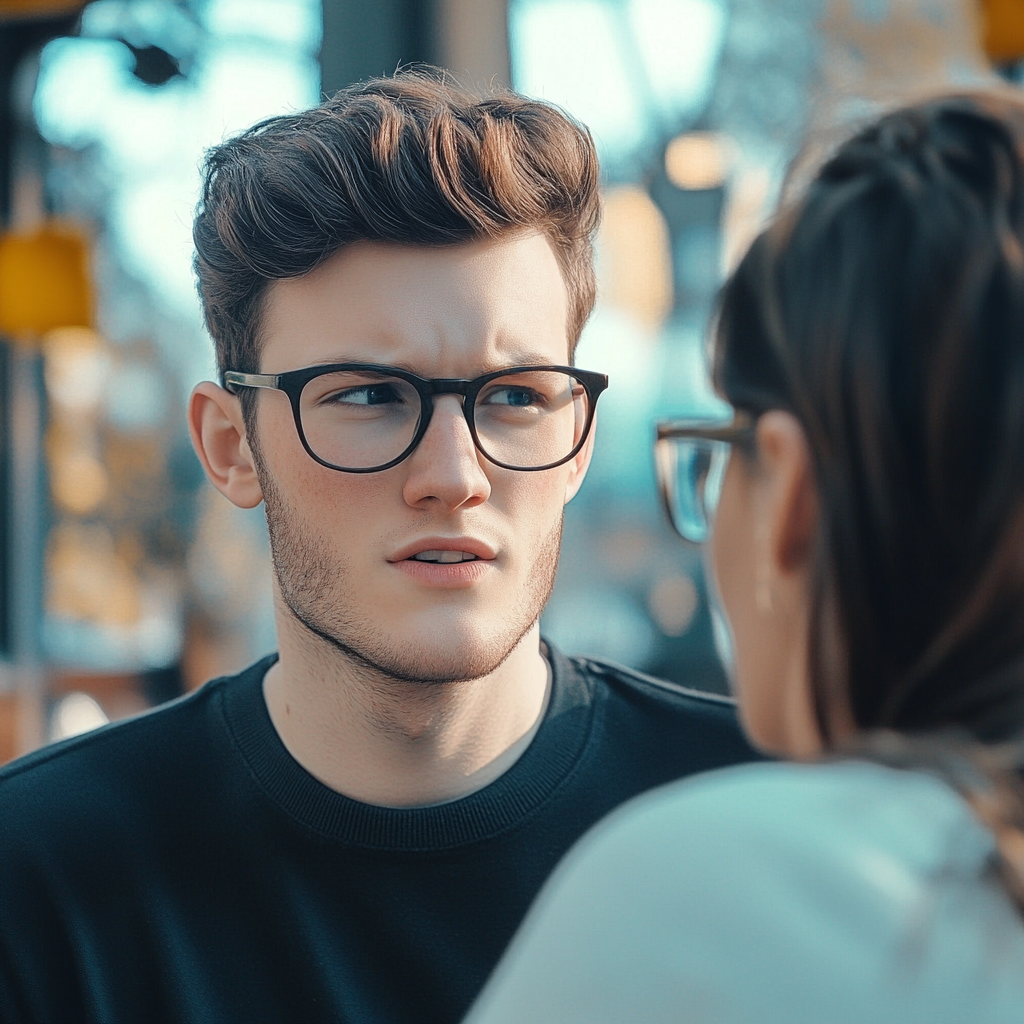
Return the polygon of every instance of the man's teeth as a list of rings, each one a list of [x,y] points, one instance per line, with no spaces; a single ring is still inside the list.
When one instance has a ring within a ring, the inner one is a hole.
[[[476,560],[478,556],[467,552],[448,550],[428,550],[417,553],[411,556],[412,560],[428,562],[436,562],[446,564],[472,560]]]

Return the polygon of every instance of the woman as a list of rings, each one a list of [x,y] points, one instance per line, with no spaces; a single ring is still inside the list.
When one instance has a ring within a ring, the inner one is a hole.
[[[714,383],[736,412],[728,425],[662,424],[658,468],[677,527],[693,541],[709,535],[710,563],[734,642],[737,695],[745,728],[760,748],[792,761],[726,770],[657,790],[612,816],[581,843],[555,875],[471,1016],[472,1024],[669,1021],[726,1024],[999,1024],[1024,1021],[1024,811],[1015,770],[1024,728],[1024,102],[999,93],[935,100],[888,115],[841,147],[796,204],[760,236],[722,291],[714,350]]]

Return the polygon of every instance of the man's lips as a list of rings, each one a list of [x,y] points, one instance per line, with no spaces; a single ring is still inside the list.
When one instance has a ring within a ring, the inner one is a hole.
[[[412,556],[412,560],[423,562],[446,564],[453,564],[468,561],[477,560],[478,556],[469,552],[461,550],[432,549],[418,553]]]
[[[477,538],[461,537],[439,537],[435,536],[408,543],[387,560],[408,578],[430,588],[455,589],[471,588],[495,569],[496,550]]]
[[[447,538],[443,537],[428,537],[409,543],[387,559],[391,564],[411,560],[419,563],[449,565],[478,560],[491,561],[496,557],[496,552],[490,545],[476,538],[466,537]]]

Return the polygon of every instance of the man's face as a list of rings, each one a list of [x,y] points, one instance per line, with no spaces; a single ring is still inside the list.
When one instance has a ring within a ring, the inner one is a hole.
[[[586,456],[545,472],[520,472],[496,467],[475,450],[457,395],[436,396],[431,424],[417,449],[399,465],[377,473],[351,474],[322,467],[305,453],[297,436],[288,399],[282,392],[259,392],[255,434],[278,587],[292,614],[327,641],[395,677],[436,681],[475,678],[494,670],[533,626],[550,592],[556,570],[563,506],[582,482]],[[266,301],[261,372],[272,373],[334,362],[366,362],[398,366],[425,377],[471,378],[506,366],[568,363],[567,294],[555,256],[544,236],[531,234],[441,248],[410,247],[361,242],[348,246],[304,278],[273,282]],[[478,556],[470,562],[422,562],[413,555],[444,550]]]

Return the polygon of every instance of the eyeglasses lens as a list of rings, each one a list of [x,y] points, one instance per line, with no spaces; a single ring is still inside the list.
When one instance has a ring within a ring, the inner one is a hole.
[[[663,481],[674,527],[683,538],[695,544],[703,544],[709,537],[723,482],[730,446],[726,442],[701,439],[679,438],[660,443],[658,452],[659,472]]]
[[[415,437],[421,414],[420,396],[407,380],[366,371],[325,373],[310,380],[303,389],[300,399],[300,414],[304,436],[311,450],[321,459],[331,465],[347,469],[368,469],[384,465],[400,456]]]
[[[555,371],[528,371],[497,378],[488,382],[477,395],[474,410],[474,419],[480,446],[491,459],[507,466],[524,469],[538,468],[559,462],[571,453],[580,440],[588,418],[588,396],[582,384],[569,374]]]
[[[378,468],[400,457],[415,439],[422,413],[420,396],[415,387],[402,378],[366,371],[343,371],[319,375],[306,384],[300,396],[300,417],[307,444],[320,460],[338,468],[354,470]],[[533,469],[559,462],[571,453],[581,439],[588,417],[588,396],[581,382],[569,374],[549,371],[528,371],[497,378],[486,383],[477,396],[473,412],[479,445],[492,460],[512,468]]]

